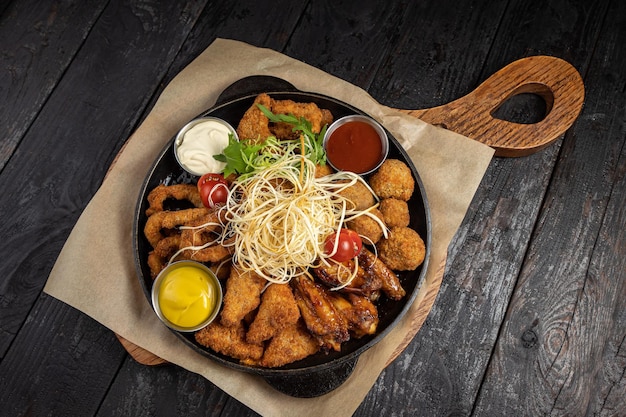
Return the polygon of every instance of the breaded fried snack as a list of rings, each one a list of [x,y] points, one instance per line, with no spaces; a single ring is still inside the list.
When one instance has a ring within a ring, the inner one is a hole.
[[[261,293],[267,282],[264,278],[253,272],[243,272],[236,267],[233,267],[226,284],[226,288],[221,316],[221,324],[228,327],[238,325],[244,318],[247,314],[255,309],[259,306],[261,298]]]
[[[388,227],[399,227],[397,226],[405,227],[409,226],[410,220],[410,215],[408,205],[406,201],[393,198],[385,198],[380,203],[379,209],[384,219],[385,223]]]
[[[409,167],[402,161],[394,159],[387,159],[381,166],[376,173],[373,174],[370,179],[370,185],[379,198],[396,198],[404,201],[408,201],[413,193],[415,184]]]
[[[375,198],[367,187],[361,182],[357,182],[350,186],[339,192],[340,195],[353,203],[355,207],[348,207],[353,208],[356,210],[364,210],[374,205],[375,203]]]
[[[389,235],[387,239],[381,239],[376,246],[378,250],[379,258],[390,268],[397,271],[414,270],[424,261],[425,255],[425,245],[422,239],[417,232],[410,228],[406,227],[395,227],[390,229]]]
[[[357,232],[360,236],[364,236],[369,241],[373,244],[375,244],[380,240],[383,235],[383,229],[380,223],[367,215],[362,215],[347,222],[347,227]],[[380,219],[383,224],[384,225],[382,212],[374,208],[371,213]]]

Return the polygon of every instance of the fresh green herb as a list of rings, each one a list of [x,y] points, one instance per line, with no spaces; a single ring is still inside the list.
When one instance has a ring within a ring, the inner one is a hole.
[[[212,156],[218,161],[226,163],[226,166],[223,172],[224,177],[227,177],[234,173],[241,174],[249,173],[255,170],[254,159],[258,156],[259,152],[265,145],[264,143],[258,144],[251,144],[247,142],[236,140],[232,134],[229,135],[229,144],[224,150],[222,154]]]
[[[226,164],[223,174],[226,178],[234,173],[244,177],[252,174],[276,162],[287,154],[296,152],[301,153],[316,164],[326,165],[326,156],[323,146],[323,140],[326,129],[326,125],[319,134],[312,133],[310,122],[304,118],[298,118],[293,115],[274,114],[261,104],[257,104],[260,110],[274,123],[287,123],[293,126],[293,132],[302,132],[304,139],[304,151],[299,140],[280,141],[273,136],[266,138],[263,143],[255,144],[244,141],[237,141],[233,135],[229,135],[229,144],[220,155],[213,155],[214,159]]]
[[[258,107],[271,122],[278,123],[282,122],[287,123],[293,126],[292,129],[293,132],[303,132],[305,139],[305,151],[306,157],[310,159],[315,163],[321,165],[326,165],[326,155],[323,146],[323,141],[326,130],[326,126],[325,125],[319,134],[315,134],[312,130],[311,123],[303,117],[299,118],[291,114],[287,115],[283,114],[275,114],[261,104],[257,104]]]

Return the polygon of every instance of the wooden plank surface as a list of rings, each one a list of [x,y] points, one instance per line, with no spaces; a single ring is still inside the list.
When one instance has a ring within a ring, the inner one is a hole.
[[[625,136],[626,77],[616,66],[625,59],[626,27],[622,24],[626,11],[625,3],[621,2],[608,11],[606,24],[615,29],[598,40],[586,80],[589,93],[586,101],[587,117],[582,118],[564,142],[545,199],[511,302],[482,387],[478,409],[486,415],[510,408],[510,404],[525,403],[525,415],[581,415],[588,409],[595,415],[623,415],[626,411],[624,400],[616,401],[613,387],[615,375],[603,374],[606,365],[610,370],[624,340],[614,336],[612,326],[624,326],[624,319],[614,321],[625,309],[623,276],[626,270],[626,262],[624,257],[626,222],[624,215],[626,195],[623,188]],[[600,381],[607,386],[602,390],[590,389]],[[602,140],[607,137],[623,137],[613,141]],[[606,77],[615,77],[612,83],[605,83]],[[609,126],[603,123],[606,119],[614,120]]]
[[[419,109],[437,106],[466,95],[495,71],[517,58],[541,54],[558,56],[573,64],[585,78],[588,96],[578,123],[561,139],[536,155],[517,159],[494,158],[450,251],[447,269],[434,309],[409,347],[384,371],[355,416],[406,415],[624,415],[626,355],[625,202],[626,150],[624,29],[626,12],[617,0],[585,1],[506,2],[441,0],[437,2],[341,2],[205,2],[113,1],[96,3],[61,1],[37,8],[25,0],[0,5],[0,36],[2,48],[0,172],[3,260],[0,266],[0,404],[3,415],[134,415],[252,416],[253,412],[200,377],[173,366],[146,367],[131,360],[112,333],[89,318],[41,292],[49,272],[76,219],[93,194],[125,139],[148,111],[164,85],[216,37],[228,37],[279,50],[367,89],[378,101],[396,108]],[[530,99],[504,109],[503,118],[540,118],[541,106]]]

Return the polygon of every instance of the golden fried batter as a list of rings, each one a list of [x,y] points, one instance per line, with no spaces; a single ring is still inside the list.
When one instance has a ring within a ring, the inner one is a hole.
[[[290,286],[286,284],[270,284],[263,293],[260,306],[257,314],[249,328],[246,338],[248,342],[258,344],[271,338],[287,327],[295,324],[300,317],[300,313]]]
[[[315,178],[320,178],[333,173],[334,172],[332,167],[328,164],[323,164],[325,165],[316,165],[315,172]]]
[[[382,239],[377,245],[377,247],[380,259],[390,268],[397,271],[414,270],[422,263],[425,257],[425,245],[422,239],[417,232],[410,228],[406,227],[395,227],[390,230],[388,239]]]
[[[409,200],[414,190],[414,181],[409,167],[402,161],[394,159],[387,159],[375,173],[370,177],[370,185],[379,198],[395,198],[406,201]]]
[[[290,100],[277,100],[271,99],[271,111],[275,114],[279,114],[292,115],[298,118],[304,118],[311,123],[311,129],[313,133],[320,133],[322,126],[325,115],[316,104],[312,102],[306,103],[301,103]],[[293,125],[282,123],[277,123],[270,126],[270,128],[277,138],[282,139],[297,139],[299,134],[292,132]]]
[[[379,223],[368,215],[362,215],[347,222],[346,226],[365,238],[368,243],[376,244],[380,240],[383,235],[383,229]],[[382,213],[378,209],[374,209],[369,212],[379,218],[384,225]]]
[[[307,357],[318,352],[320,348],[316,340],[299,321],[298,323],[286,327],[270,340],[258,365],[270,368],[282,366]]]
[[[186,259],[189,259],[201,262],[219,262],[227,258],[232,254],[230,249],[219,244],[216,240],[220,234],[221,226],[217,212],[211,212],[205,217],[198,218],[188,223],[181,233],[179,249],[190,248],[182,252],[182,256]]]
[[[249,313],[258,307],[260,303],[261,293],[267,282],[264,278],[253,272],[244,272],[236,267],[232,267],[230,276],[227,281],[226,285],[226,289],[223,300],[223,306],[221,314],[221,324],[228,327],[237,326],[244,318]]]
[[[237,325],[228,327],[214,321],[206,327],[195,333],[195,338],[198,343],[215,351],[241,360],[259,360],[263,354],[263,346],[249,343],[245,339],[245,329],[242,322],[238,323]]]
[[[267,93],[262,93],[257,96],[253,104],[244,114],[237,127],[237,133],[240,140],[248,140],[254,143],[260,143],[270,136],[274,136],[281,140],[296,139],[299,137],[299,133],[293,131],[293,126],[286,123],[274,123],[269,120],[258,107],[257,104],[261,104],[273,113],[277,114],[292,115],[298,118],[304,118],[311,123],[311,129],[313,133],[319,133],[324,125],[332,123],[333,117],[331,112],[325,109],[321,109],[313,102],[305,103],[301,103],[290,100],[278,100],[272,99]]]
[[[150,270],[152,280],[155,279],[158,275],[164,268],[166,266],[167,260],[157,254],[153,251],[150,251],[147,258],[147,263]]]
[[[406,201],[393,198],[385,198],[380,203],[379,209],[383,216],[386,225],[390,228],[400,226],[405,227],[409,226],[410,220],[410,214],[407,202]]]
[[[354,207],[348,207],[357,210],[364,210],[374,205],[376,200],[366,185],[359,181],[343,190],[338,193],[340,195],[352,202],[354,205]]]
[[[271,110],[271,99],[268,94],[263,93],[258,95],[254,101],[253,105],[245,112],[236,129],[239,140],[248,140],[254,143],[260,143],[273,134],[269,129],[269,120],[257,106],[257,104],[260,104]]]
[[[204,207],[197,187],[198,186],[191,184],[180,184],[165,186],[167,185],[160,184],[150,191],[147,198],[149,205],[145,215],[149,216],[157,212],[164,210],[164,202],[169,199],[189,201],[192,205],[198,208]]]
[[[160,240],[167,236],[162,233],[166,230],[174,229],[179,226],[186,224],[199,218],[208,215],[210,209],[202,207],[204,208],[196,208],[173,211],[160,211],[153,214],[147,219],[144,229],[144,234],[151,246],[155,248]]]

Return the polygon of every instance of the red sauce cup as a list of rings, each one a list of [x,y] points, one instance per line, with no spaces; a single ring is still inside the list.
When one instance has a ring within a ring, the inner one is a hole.
[[[326,153],[327,161],[336,171],[350,171],[362,175],[366,175],[376,170],[387,157],[389,145],[388,137],[384,129],[380,124],[370,117],[362,115],[350,115],[341,118],[332,123],[327,130],[323,142]]]

